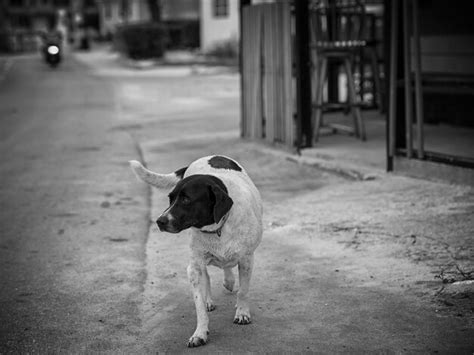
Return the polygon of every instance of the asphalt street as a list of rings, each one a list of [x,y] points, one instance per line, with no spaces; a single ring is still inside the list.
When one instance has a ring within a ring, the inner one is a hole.
[[[55,70],[49,68],[35,55],[16,58],[0,82],[0,283],[0,353],[215,353],[279,352],[292,353],[472,353],[474,349],[473,290],[453,291],[451,286],[469,279],[473,270],[474,196],[472,188],[387,175],[368,181],[358,181],[339,174],[296,163],[286,153],[239,138],[239,77],[231,73],[200,73],[193,70],[148,70],[124,69],[116,62],[92,52],[69,57]],[[165,193],[151,190],[132,175],[126,161],[137,158],[158,172],[172,172],[194,159],[209,154],[227,154],[242,163],[260,190],[264,201],[264,238],[256,253],[255,269],[249,294],[254,322],[246,327],[233,324],[235,295],[222,288],[222,273],[213,267],[210,272],[216,310],[210,314],[210,342],[204,347],[188,350],[185,345],[195,326],[194,306],[186,277],[189,237],[186,232],[176,235],[159,232],[153,222],[168,202]]]
[[[139,329],[138,302],[143,286],[144,272],[144,251],[148,213],[144,186],[131,185],[123,173],[127,166],[126,158],[138,151],[129,135],[117,128],[113,91],[110,83],[85,75],[85,68],[67,60],[54,71],[45,65],[38,55],[16,58],[0,86],[0,114],[1,118],[0,165],[1,226],[0,257],[1,278],[0,299],[0,353],[8,352],[31,353],[86,352],[108,348],[108,344],[119,342],[124,350],[127,343],[134,345]]]

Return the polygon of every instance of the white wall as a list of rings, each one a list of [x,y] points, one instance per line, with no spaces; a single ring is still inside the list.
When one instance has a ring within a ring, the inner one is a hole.
[[[200,28],[201,50],[205,52],[212,48],[216,44],[231,39],[239,39],[239,0],[228,0],[229,12],[227,17],[221,17],[215,18],[213,15],[213,0],[201,0],[201,6],[200,10],[201,20]]]

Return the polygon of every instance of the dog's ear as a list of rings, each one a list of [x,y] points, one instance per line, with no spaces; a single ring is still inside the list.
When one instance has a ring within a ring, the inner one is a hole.
[[[229,196],[222,188],[215,184],[210,185],[211,194],[214,196],[214,201],[215,201],[213,209],[213,214],[215,223],[219,223],[223,216],[228,213],[233,204],[233,200]]]

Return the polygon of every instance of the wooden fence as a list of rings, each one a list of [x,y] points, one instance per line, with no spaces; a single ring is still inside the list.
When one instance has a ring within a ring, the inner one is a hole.
[[[245,6],[242,11],[242,111],[241,132],[243,137],[258,139],[264,139],[269,142],[283,144],[291,148],[295,145],[295,85],[293,76],[292,23],[291,11],[289,2],[262,4]]]

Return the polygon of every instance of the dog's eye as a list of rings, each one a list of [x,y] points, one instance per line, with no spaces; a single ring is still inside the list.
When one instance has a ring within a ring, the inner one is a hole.
[[[181,196],[181,200],[182,204],[186,205],[190,203],[191,202],[189,198],[186,196]]]

